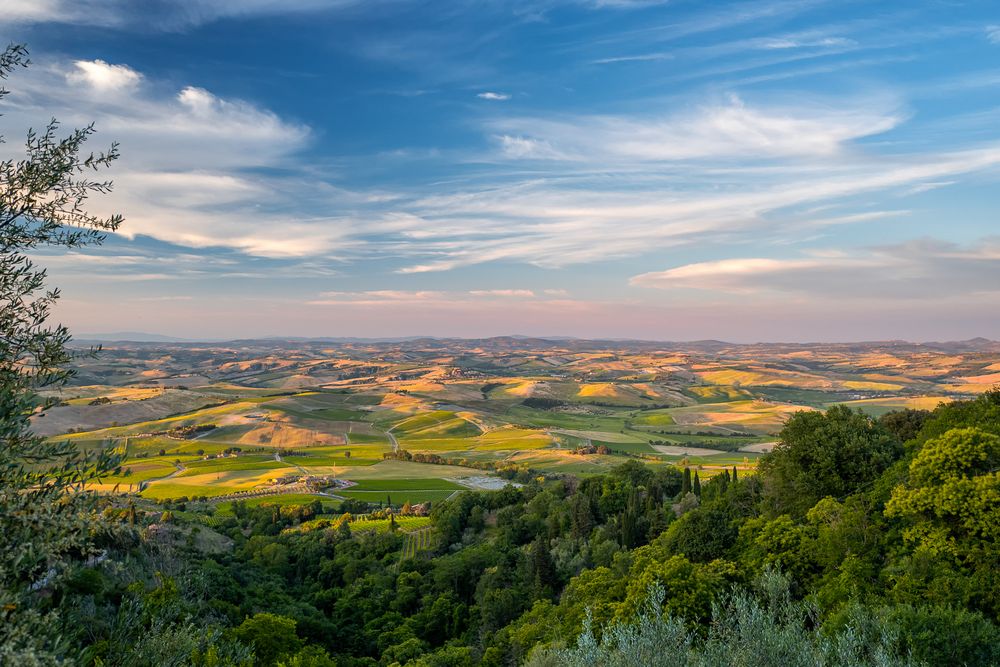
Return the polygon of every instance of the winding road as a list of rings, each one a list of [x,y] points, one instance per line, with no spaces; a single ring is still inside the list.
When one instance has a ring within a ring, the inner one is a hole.
[[[390,429],[385,431],[385,433],[389,439],[393,449],[394,453],[398,452],[400,448],[397,440],[395,436],[391,433],[392,429]]]

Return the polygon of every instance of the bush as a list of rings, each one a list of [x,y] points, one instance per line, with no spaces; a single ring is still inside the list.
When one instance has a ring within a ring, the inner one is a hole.
[[[779,573],[767,570],[757,581],[757,590],[735,589],[714,605],[712,623],[703,639],[689,629],[684,619],[664,615],[662,604],[664,589],[658,584],[652,586],[647,603],[632,622],[604,627],[601,639],[597,640],[589,614],[574,648],[535,650],[526,664],[530,667],[622,667],[637,665],[656,667],[791,666],[844,667],[902,667],[918,664],[910,658],[899,656],[895,629],[883,621],[863,616],[853,617],[840,632],[825,635],[815,628],[815,611],[808,603],[793,601],[789,593],[789,580]]]

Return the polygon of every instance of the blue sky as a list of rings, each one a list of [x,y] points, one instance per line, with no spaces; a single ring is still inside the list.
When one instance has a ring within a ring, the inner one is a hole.
[[[482,335],[512,334],[783,341],[1000,337],[1000,10],[995,2],[663,2],[632,0],[411,2],[406,0],[183,0],[137,3],[120,0],[9,0],[0,7],[0,39],[28,43],[35,66],[9,80],[0,127],[12,152],[25,129],[54,115],[68,125],[96,121],[99,142],[122,142],[114,195],[93,203],[98,210],[124,212],[126,225],[100,249],[40,257],[65,295],[58,315],[77,332],[150,331],[184,337]]]

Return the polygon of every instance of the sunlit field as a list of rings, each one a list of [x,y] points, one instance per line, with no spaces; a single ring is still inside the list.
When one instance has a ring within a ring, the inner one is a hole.
[[[898,409],[928,409],[971,393],[995,375],[998,362],[987,356],[844,350],[832,346],[808,353],[756,348],[749,359],[735,346],[724,358],[701,359],[697,353],[639,352],[624,347],[599,353],[569,349],[547,354],[545,364],[537,364],[529,350],[502,357],[483,348],[467,352],[467,361],[482,378],[472,379],[418,347],[407,351],[408,361],[369,366],[351,359],[358,352],[328,350],[300,361],[298,349],[270,346],[242,353],[246,360],[200,365],[197,375],[187,366],[183,349],[145,361],[117,359],[124,372],[120,384],[68,386],[58,394],[65,404],[36,420],[50,430],[63,423],[60,411],[93,428],[66,429],[49,437],[72,439],[93,452],[108,447],[127,454],[121,473],[93,483],[101,493],[135,494],[150,500],[205,498],[222,508],[238,497],[252,503],[303,505],[310,498],[329,504],[349,500],[369,505],[437,503],[465,489],[500,488],[519,476],[598,475],[629,461],[696,470],[706,479],[732,467],[751,475],[760,456],[771,449],[783,424],[794,413],[843,404],[876,416]],[[809,371],[788,369],[788,358],[809,361]],[[337,378],[359,370],[371,373],[346,383]],[[253,370],[259,354],[266,354],[268,371]],[[108,360],[116,360],[115,347],[104,352]],[[522,354],[525,362],[510,365]]]

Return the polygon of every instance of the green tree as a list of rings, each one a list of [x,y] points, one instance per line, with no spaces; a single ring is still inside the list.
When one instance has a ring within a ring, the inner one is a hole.
[[[732,522],[732,518],[723,506],[713,504],[692,509],[673,522],[665,533],[656,540],[667,545],[671,553],[682,554],[693,561],[704,562],[723,557],[736,540],[738,533]]]
[[[49,324],[50,310],[60,294],[57,289],[46,290],[46,272],[29,259],[28,254],[50,245],[71,248],[102,243],[105,233],[119,228],[121,216],[100,217],[87,212],[87,200],[93,195],[109,192],[111,184],[91,179],[92,173],[109,165],[119,156],[115,144],[106,153],[82,154],[85,142],[94,132],[92,125],[60,136],[57,121],[50,121],[40,132],[28,131],[23,159],[0,161],[0,536],[0,664],[54,661],[56,624],[41,617],[29,588],[52,586],[71,553],[87,552],[93,530],[92,510],[97,497],[84,491],[86,481],[115,470],[119,460],[110,450],[85,457],[72,442],[55,443],[31,434],[30,415],[55,403],[38,398],[38,389],[60,385],[71,375],[65,367],[71,356],[66,346],[70,338],[67,328]],[[26,48],[14,44],[0,54],[0,79],[29,64]],[[0,89],[0,99],[8,94]]]
[[[910,464],[908,481],[894,489],[885,509],[885,516],[904,520],[903,539],[913,550],[896,566],[894,596],[901,601],[927,600],[940,604],[969,606],[994,615],[1000,614],[1000,559],[996,547],[1000,534],[1000,437],[975,428],[949,430],[939,437],[926,442]]]
[[[325,650],[318,646],[312,645],[308,645],[293,656],[278,661],[276,667],[336,667],[337,663]]]
[[[885,511],[886,515],[911,518],[914,527],[907,533],[909,537],[936,551],[953,551],[963,543],[996,544],[1000,533],[1000,437],[974,428],[952,430],[926,443],[909,465],[909,483],[895,489]]]
[[[558,585],[555,566],[548,546],[542,538],[538,536],[532,544],[531,549],[531,563],[534,576],[534,583],[537,594],[544,597],[551,596],[552,592]]]
[[[881,416],[878,420],[880,424],[897,437],[900,442],[906,442],[917,437],[924,425],[932,415],[931,411],[923,410],[904,409],[889,412]]]
[[[293,656],[303,647],[303,642],[298,636],[296,630],[297,623],[294,619],[270,613],[259,613],[247,619],[233,632],[237,639],[254,647],[257,664],[266,667],[274,666],[279,660]]]
[[[698,472],[696,471],[694,475],[692,486],[692,491],[695,495],[700,497],[702,494],[702,488]]]
[[[786,513],[800,519],[818,501],[827,496],[841,498],[870,484],[902,454],[902,447],[897,439],[870,417],[843,406],[834,406],[826,412],[802,411],[793,415],[782,429],[779,442],[772,452],[761,459],[759,473],[764,487],[765,505],[774,516]]]

